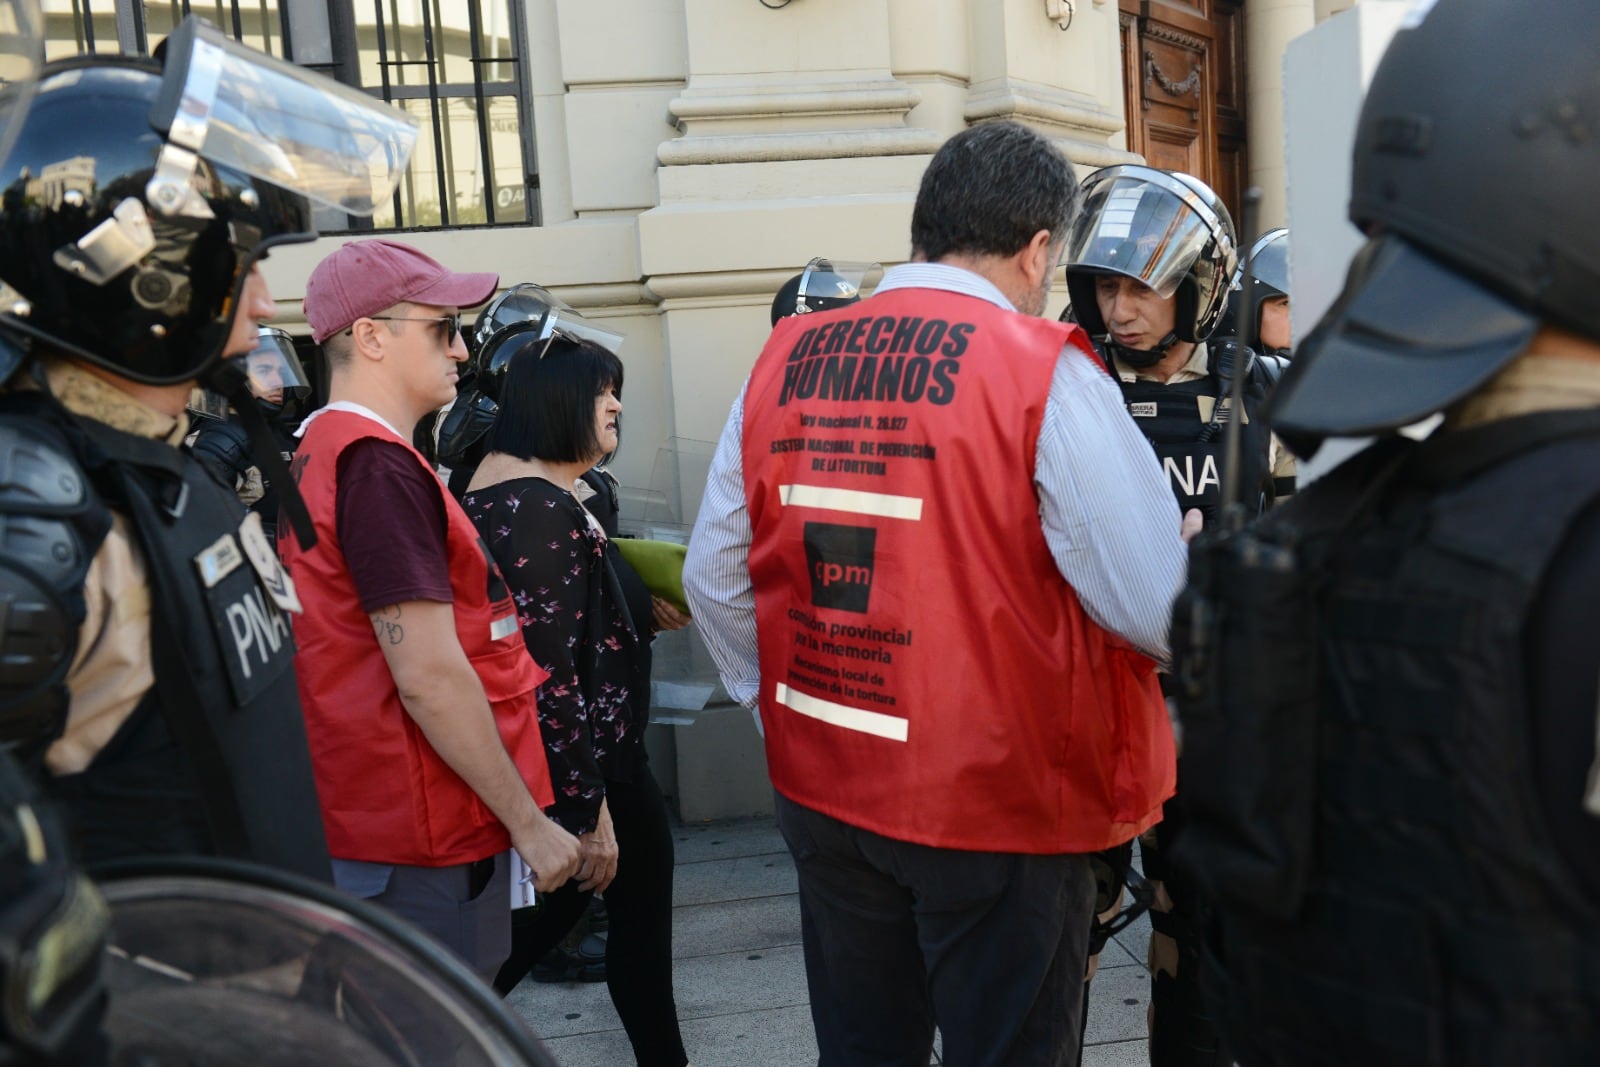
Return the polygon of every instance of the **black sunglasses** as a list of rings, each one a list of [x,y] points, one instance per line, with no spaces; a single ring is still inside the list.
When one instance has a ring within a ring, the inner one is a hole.
[[[457,339],[461,334],[461,317],[459,313],[455,315],[428,317],[380,316],[366,316],[366,318],[377,321],[427,322],[445,324],[445,343],[447,348],[452,347]]]

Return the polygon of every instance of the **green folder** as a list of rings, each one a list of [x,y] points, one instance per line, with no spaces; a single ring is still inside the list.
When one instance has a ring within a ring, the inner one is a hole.
[[[683,568],[687,550],[685,545],[664,541],[617,537],[612,542],[622,556],[635,570],[653,595],[661,597],[685,613],[689,612],[682,581]]]

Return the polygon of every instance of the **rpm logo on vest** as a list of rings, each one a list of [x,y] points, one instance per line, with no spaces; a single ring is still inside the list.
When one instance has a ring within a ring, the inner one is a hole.
[[[859,613],[867,613],[875,563],[876,528],[808,522],[804,524],[803,537],[813,605],[820,608],[832,608]]]

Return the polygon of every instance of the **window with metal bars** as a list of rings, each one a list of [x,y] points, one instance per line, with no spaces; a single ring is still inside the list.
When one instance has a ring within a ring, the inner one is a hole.
[[[95,52],[147,53],[190,12],[207,19],[245,44],[327,74],[407,110],[420,121],[419,140],[408,172],[392,202],[371,220],[319,215],[319,227],[328,233],[355,229],[406,230],[537,224],[539,187],[533,137],[522,0],[45,0],[48,58]]]

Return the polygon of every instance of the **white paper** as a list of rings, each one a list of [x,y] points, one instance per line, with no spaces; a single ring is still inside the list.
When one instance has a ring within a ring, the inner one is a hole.
[[[536,903],[536,897],[531,870],[516,850],[509,850],[510,889],[511,909],[531,907]]]
[[[698,685],[652,680],[651,705],[660,708],[699,711],[705,708],[715,691],[715,684]]]

